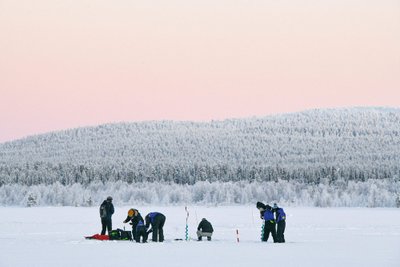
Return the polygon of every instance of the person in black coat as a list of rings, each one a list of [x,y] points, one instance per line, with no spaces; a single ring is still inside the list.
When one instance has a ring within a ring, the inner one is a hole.
[[[147,235],[148,234],[152,232],[152,241],[155,242],[163,242],[164,240],[163,227],[165,223],[166,218],[162,213],[156,212],[152,212],[147,215],[146,214],[145,221],[146,222],[145,226],[148,230],[151,224],[151,229],[147,231]]]
[[[126,223],[130,221],[130,223],[132,226],[132,234],[133,238],[136,242],[140,242],[140,238],[142,237],[142,242],[146,242],[147,240],[146,227],[145,229],[144,221],[140,213],[137,209],[129,209],[128,214],[127,218],[122,223]]]
[[[203,236],[206,236],[208,241],[211,241],[212,234],[214,230],[211,223],[204,218],[203,218],[199,224],[197,230],[198,241],[201,241]]]
[[[102,204],[100,205],[100,209],[99,209],[102,227],[101,235],[105,235],[106,230],[107,228],[108,234],[111,232],[112,228],[112,220],[111,218],[114,212],[114,207],[112,203],[113,198],[110,196],[105,200],[104,200]]]

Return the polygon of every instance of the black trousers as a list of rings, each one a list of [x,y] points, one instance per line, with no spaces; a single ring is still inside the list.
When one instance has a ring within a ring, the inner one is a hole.
[[[143,243],[147,242],[148,235],[146,231],[146,227],[144,226],[140,226],[136,228],[135,235],[134,237],[135,241],[139,243],[141,238]]]
[[[282,243],[286,242],[285,241],[284,235],[286,224],[285,220],[284,220],[277,222],[277,242]]]
[[[103,218],[101,219],[102,227],[101,235],[105,235],[106,229],[106,227],[109,234],[112,229],[112,220],[110,219],[105,219]]]
[[[163,242],[164,240],[163,226],[164,226],[166,218],[163,214],[159,214],[155,216],[152,224],[151,224],[153,232],[152,233],[152,241],[155,242]]]
[[[137,232],[136,228],[138,228],[136,226],[132,228],[132,236],[134,240],[136,240]]]
[[[267,242],[270,234],[271,233],[274,243],[278,242],[277,241],[277,235],[275,226],[275,222],[267,221],[265,221],[264,228],[264,232],[263,236],[262,241]]]

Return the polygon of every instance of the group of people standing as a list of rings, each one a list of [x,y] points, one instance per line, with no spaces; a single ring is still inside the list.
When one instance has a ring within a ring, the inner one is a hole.
[[[262,238],[261,238],[263,242],[267,242],[270,234],[272,235],[273,241],[275,243],[284,243],[285,241],[284,234],[286,226],[286,215],[283,209],[279,207],[275,202],[272,207],[261,202],[257,202],[256,205],[257,208],[260,212],[260,216],[264,221],[264,225],[263,229]]]
[[[152,242],[164,242],[164,234],[163,229],[166,219],[165,215],[159,212],[151,212],[144,217],[144,220],[138,209],[128,209],[128,214],[123,223],[129,223],[132,227],[132,237],[137,242],[147,242],[148,236],[152,232]],[[272,207],[261,202],[257,202],[256,206],[260,213],[260,217],[264,220],[264,224],[262,236],[262,241],[266,242],[271,233],[274,243],[284,243],[285,241],[284,234],[286,226],[286,215],[283,209],[279,207],[275,202]],[[102,226],[101,235],[105,235],[107,229],[109,234],[112,230],[112,220],[111,218],[114,213],[114,207],[112,203],[113,198],[109,196],[100,206],[100,214]],[[203,218],[197,229],[198,240],[201,241],[202,237],[206,237],[210,242],[214,230],[210,222]]]

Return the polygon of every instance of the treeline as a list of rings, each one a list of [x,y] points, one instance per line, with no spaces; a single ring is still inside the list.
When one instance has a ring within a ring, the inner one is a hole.
[[[348,181],[365,181],[369,179],[391,179],[396,181],[400,181],[400,165],[396,166],[376,168],[368,166],[362,168],[347,166],[336,167],[330,166],[325,166],[303,169],[290,169],[279,167],[263,167],[216,165],[211,166],[194,164],[193,166],[149,165],[97,166],[93,166],[66,164],[59,164],[55,165],[48,163],[38,162],[36,163],[26,163],[22,165],[11,165],[0,164],[0,186],[8,184],[15,184],[32,186],[41,184],[50,185],[56,183],[63,185],[72,185],[78,183],[86,186],[95,182],[99,182],[103,183],[120,181],[129,184],[147,182],[160,182],[192,185],[198,182],[204,181],[213,182],[237,182],[241,181],[246,182],[266,182],[282,180],[287,181],[296,181],[308,184],[319,184],[322,178],[331,183],[341,180]]]
[[[283,206],[349,207],[400,207],[400,182],[396,182],[389,179],[382,180],[371,179],[365,182],[347,181],[338,180],[332,184],[324,178],[318,185],[301,183],[294,181],[289,182],[280,180],[276,182],[198,182],[191,186],[172,183],[135,183],[129,184],[121,181],[109,183],[94,182],[87,186],[81,184],[63,185],[57,182],[51,185],[38,185],[30,186],[13,184],[0,187],[0,205],[37,206],[97,206],[109,195],[113,195],[115,205],[185,205],[189,204],[210,205],[254,204],[258,201],[269,203],[277,202]]]

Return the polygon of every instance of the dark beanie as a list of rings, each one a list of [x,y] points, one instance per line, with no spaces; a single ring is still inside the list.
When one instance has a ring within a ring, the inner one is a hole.
[[[263,208],[261,209],[266,209],[266,205],[261,202],[257,202],[256,207],[258,208],[256,209]]]

